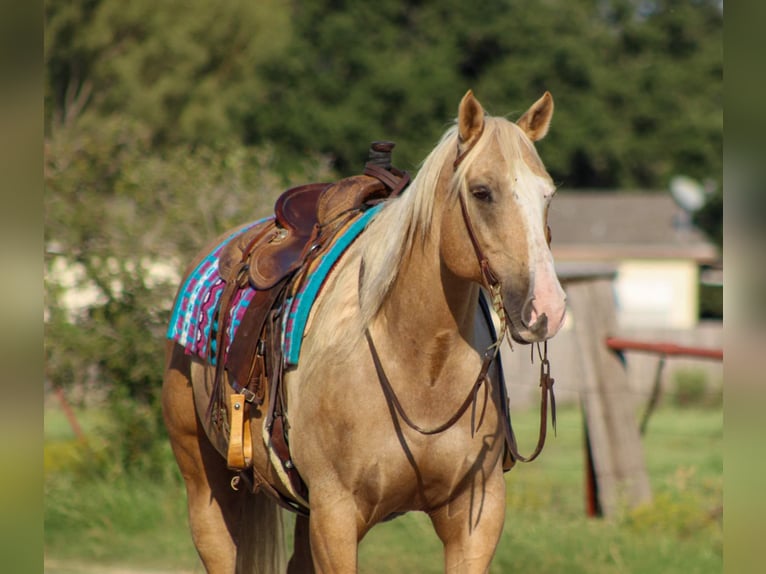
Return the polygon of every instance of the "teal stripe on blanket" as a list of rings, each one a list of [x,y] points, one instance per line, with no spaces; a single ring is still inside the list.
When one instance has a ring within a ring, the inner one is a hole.
[[[295,297],[291,304],[284,335],[284,353],[285,363],[289,366],[297,365],[299,358],[303,336],[311,309],[321,288],[335,264],[346,250],[379,212],[386,203],[381,203],[364,212],[348,229],[342,236],[338,238],[329,250],[321,259],[317,267],[308,279],[305,286]]]

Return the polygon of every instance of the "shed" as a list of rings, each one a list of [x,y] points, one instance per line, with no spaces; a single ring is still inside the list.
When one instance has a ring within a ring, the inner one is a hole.
[[[552,248],[558,270],[565,273],[584,267],[608,264],[616,269],[615,290],[618,326],[625,328],[655,328],[688,329],[697,326],[699,314],[699,290],[701,269],[719,264],[720,256],[717,248],[702,232],[692,225],[690,215],[678,206],[668,193],[639,191],[594,191],[578,192],[561,190],[552,202],[549,219],[553,237]]]

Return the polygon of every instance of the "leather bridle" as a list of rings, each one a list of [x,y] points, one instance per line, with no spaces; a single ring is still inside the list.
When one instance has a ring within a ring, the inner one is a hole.
[[[502,298],[502,285],[480,245],[469,216],[463,193],[458,193],[463,220],[479,264],[484,285],[490,293],[493,307],[500,318],[501,329],[499,338],[495,332],[489,310],[481,298],[482,308],[494,341],[484,352],[481,368],[468,394],[456,411],[447,421],[432,428],[426,428],[414,422],[405,411],[394,390],[386,374],[368,327],[365,331],[365,336],[368,343],[378,379],[385,397],[395,412],[410,428],[423,435],[432,435],[441,433],[452,427],[475,401],[478,391],[487,380],[488,373],[508,329],[508,317]],[[555,432],[556,418],[555,398],[553,390],[554,379],[550,375],[550,363],[547,356],[547,340],[541,354],[540,386],[541,390],[540,425],[537,445],[532,454],[526,457],[519,453],[514,431],[511,425],[508,399],[506,394],[502,364],[498,362],[500,385],[501,416],[507,447],[513,458],[522,462],[532,462],[541,452],[546,441],[548,405],[550,399],[552,425]],[[475,145],[481,135],[481,132],[469,147],[458,154],[453,164],[454,171]],[[364,261],[360,267],[360,291],[364,268]],[[472,429],[475,421],[475,407],[472,413]],[[485,402],[488,389],[485,385]]]
[[[555,433],[556,427],[556,406],[553,388],[554,380],[550,375],[550,364],[547,353],[547,339],[543,344],[543,353],[539,352],[539,343],[537,344],[541,362],[540,377],[541,400],[540,407],[540,425],[537,445],[532,454],[526,457],[519,453],[517,443],[510,419],[510,409],[505,391],[505,380],[502,371],[502,363],[498,363],[501,385],[501,406],[504,431],[508,448],[514,458],[522,462],[531,462],[541,453],[545,443],[547,432],[548,403],[550,403],[552,425]],[[463,220],[481,270],[483,282],[491,297],[492,305],[500,320],[500,337],[494,333],[494,326],[489,316],[488,321],[495,342],[485,352],[485,362],[491,350],[493,360],[508,330],[509,317],[502,298],[502,283],[492,268],[488,258],[484,253],[479,243],[467,209],[464,194],[460,190],[458,194]],[[461,153],[460,149],[452,165],[455,172],[460,164],[477,143],[483,133],[483,129]],[[550,228],[546,225],[546,238],[550,247]],[[490,314],[487,309],[482,308],[486,315]]]

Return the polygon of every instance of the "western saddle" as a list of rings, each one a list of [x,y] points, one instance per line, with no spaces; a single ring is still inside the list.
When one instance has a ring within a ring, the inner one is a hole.
[[[219,257],[219,273],[226,284],[217,310],[216,348],[221,352],[235,294],[250,285],[256,293],[247,308],[226,356],[217,363],[207,418],[228,438],[227,464],[256,489],[262,488],[290,510],[306,513],[305,504],[287,497],[268,484],[252,467],[252,440],[249,421],[251,408],[263,408],[266,413],[264,424],[273,448],[293,489],[306,502],[309,494],[290,458],[285,421],[285,395],[282,389],[283,362],[281,343],[285,299],[299,290],[311,267],[332,244],[335,237],[369,207],[400,194],[410,182],[409,174],[392,167],[391,158],[394,142],[372,142],[363,174],[343,179],[335,183],[315,183],[298,186],[285,191],[276,201],[273,218],[243,233],[225,246]],[[224,379],[234,392],[226,392]]]

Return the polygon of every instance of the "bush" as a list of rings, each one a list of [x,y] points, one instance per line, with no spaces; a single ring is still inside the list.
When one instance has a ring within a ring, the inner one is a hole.
[[[724,306],[723,299],[723,290],[722,286],[708,285],[701,284],[699,288],[699,313],[701,319],[722,319]]]
[[[721,506],[711,504],[711,500],[720,500],[722,495],[722,483],[718,480],[699,480],[696,467],[679,467],[658,490],[652,502],[638,507],[628,512],[622,519],[623,524],[636,533],[662,533],[682,539],[689,539],[701,534],[710,539],[716,552],[722,552],[723,541],[722,537]]]
[[[721,393],[712,390],[709,385],[707,375],[704,371],[697,369],[680,369],[674,375],[673,380],[672,399],[674,406],[681,407],[717,406],[721,404]]]

